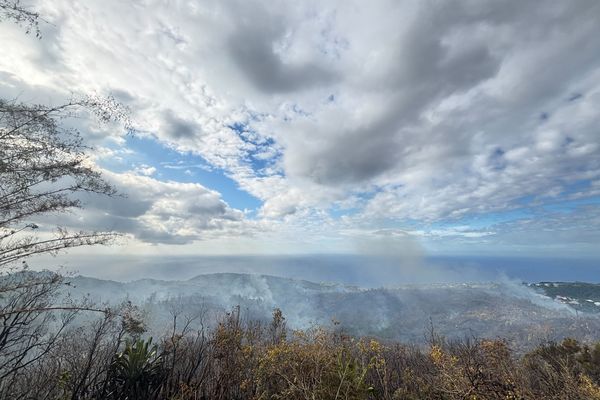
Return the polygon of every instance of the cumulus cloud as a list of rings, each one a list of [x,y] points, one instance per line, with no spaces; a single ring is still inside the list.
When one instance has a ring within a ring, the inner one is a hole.
[[[263,229],[259,223],[246,220],[244,213],[229,206],[222,200],[221,195],[198,184],[169,181],[161,181],[146,175],[132,172],[118,173],[104,171],[104,178],[117,189],[119,194],[110,198],[87,195],[83,196],[84,209],[58,218],[51,217],[44,220],[46,226],[59,225],[89,230],[114,231],[129,234],[139,241],[158,244],[183,244],[216,238],[250,236]]]

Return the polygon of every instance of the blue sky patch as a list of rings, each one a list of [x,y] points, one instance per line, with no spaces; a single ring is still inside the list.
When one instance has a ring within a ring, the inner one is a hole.
[[[156,172],[152,175],[159,180],[201,184],[209,189],[217,191],[222,195],[223,200],[233,207],[239,209],[255,210],[261,206],[261,201],[240,188],[234,180],[228,177],[222,169],[212,167],[201,156],[187,152],[183,153],[177,151],[164,145],[154,138],[134,135],[127,135],[125,147],[133,152],[127,155],[127,161],[119,163],[114,162],[108,163],[103,163],[103,167],[109,168],[117,173],[135,169],[144,165],[156,168]]]
[[[241,140],[248,145],[247,155],[245,160],[257,176],[272,175],[271,169],[268,174],[264,172],[268,168],[272,167],[280,157],[281,153],[277,150],[275,140],[269,137],[264,137],[260,135],[247,124],[239,122],[236,122],[228,126]]]

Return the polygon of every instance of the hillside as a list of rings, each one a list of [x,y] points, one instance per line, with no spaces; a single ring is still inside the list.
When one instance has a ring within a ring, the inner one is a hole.
[[[571,336],[584,340],[593,340],[600,325],[600,320],[597,315],[575,312],[571,305],[548,297],[555,293],[514,283],[411,285],[393,288],[363,289],[353,286],[327,284],[263,275],[222,273],[201,275],[186,281],[140,280],[122,283],[78,276],[71,279],[70,295],[87,296],[94,301],[115,304],[125,300],[130,300],[144,309],[152,331],[160,334],[167,322],[170,310],[177,309],[188,315],[221,313],[239,305],[243,314],[250,318],[268,320],[274,308],[281,308],[291,328],[304,328],[314,325],[330,326],[333,320],[343,330],[356,335],[371,335],[383,338],[421,343],[425,340],[425,334],[431,324],[442,335],[459,338],[467,336],[488,337],[502,337],[524,346],[536,344],[542,340]],[[565,285],[563,294],[571,290]]]
[[[590,313],[600,313],[600,284],[580,282],[540,282],[529,284],[528,286],[560,303],[567,304],[575,310]]]

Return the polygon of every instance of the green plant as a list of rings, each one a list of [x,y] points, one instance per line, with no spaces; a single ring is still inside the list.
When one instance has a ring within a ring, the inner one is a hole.
[[[146,341],[140,339],[133,342],[127,342],[123,351],[117,354],[112,364],[113,383],[115,386],[112,394],[118,399],[127,400],[141,400],[150,399],[157,395],[163,373],[162,357],[158,353],[157,346],[152,344],[151,338]]]

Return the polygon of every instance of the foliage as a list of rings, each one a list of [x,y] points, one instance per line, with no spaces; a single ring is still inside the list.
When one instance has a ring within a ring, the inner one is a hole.
[[[146,341],[139,339],[134,342],[127,342],[123,351],[117,354],[112,364],[111,375],[113,389],[111,395],[119,399],[138,400],[150,399],[155,397],[160,387],[161,380],[163,375],[163,368],[162,359],[158,352],[158,346],[152,344],[152,338]]]
[[[244,319],[237,307],[220,317],[213,330],[193,331],[187,323],[177,324],[156,343],[151,338],[128,340],[121,317],[107,317],[87,326],[63,331],[45,354],[24,367],[21,372],[5,378],[10,385],[0,386],[0,398],[130,399],[167,399],[171,400],[218,399],[260,400],[265,399],[403,399],[471,400],[478,399],[600,399],[600,343],[592,345],[567,339],[559,343],[546,343],[525,354],[516,354],[503,340],[473,339],[448,341],[438,337],[427,347],[381,342],[372,338],[356,338],[317,327],[301,331],[287,331],[284,339],[272,341],[272,323]],[[274,319],[282,317],[275,312]]]
[[[308,398],[331,399],[365,399],[372,390],[365,382],[366,375],[372,365],[368,357],[362,342],[356,342],[348,338],[331,336],[328,332],[319,329],[306,332],[294,332],[294,337],[291,341],[278,343],[267,347],[260,358],[256,376],[257,391],[260,399],[304,399]]]

